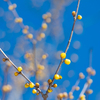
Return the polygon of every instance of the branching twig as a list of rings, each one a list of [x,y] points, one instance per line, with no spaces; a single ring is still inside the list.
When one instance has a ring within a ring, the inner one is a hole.
[[[81,0],[78,0],[78,2],[76,12],[74,19],[74,20],[71,33],[67,46],[65,50],[65,52],[66,54],[70,45],[73,34],[75,23],[77,19],[77,15],[79,7],[80,1]],[[64,60],[62,58],[60,62],[60,63],[55,73],[56,74],[57,74]],[[54,78],[53,76],[52,82],[49,86],[48,88],[49,90],[50,89],[55,79]],[[46,95],[48,95],[48,90],[46,92]]]
[[[17,67],[9,58],[3,51],[0,47],[1,54],[2,53],[9,62],[13,65],[16,70],[17,70]],[[20,73],[27,81],[31,83],[31,81],[22,73],[24,72],[20,72]],[[38,89],[35,85],[36,90],[40,91],[38,92],[41,93],[42,96],[43,94],[40,89],[39,87]]]

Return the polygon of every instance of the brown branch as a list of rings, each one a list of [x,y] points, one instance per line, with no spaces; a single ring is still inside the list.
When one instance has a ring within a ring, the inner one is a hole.
[[[78,0],[78,2],[76,12],[74,19],[74,20],[71,33],[70,36],[67,46],[65,50],[65,52],[66,54],[70,45],[73,34],[74,29],[76,20],[77,20],[77,15],[79,7],[80,1],[81,0]],[[62,59],[61,59],[60,63],[55,73],[56,74],[57,74],[64,60]],[[48,89],[50,88],[51,88],[52,85],[55,79],[54,78],[53,76],[52,82],[49,86]],[[48,95],[48,90],[46,92],[46,95]]]
[[[9,62],[13,65],[16,70],[17,70],[17,67],[9,58],[3,51],[0,47],[1,54],[2,53]],[[32,82],[23,74],[25,73],[21,72],[20,73],[28,82]],[[35,85],[36,90],[40,92],[38,93],[41,93],[42,96],[43,94],[40,89],[39,87],[38,89]]]

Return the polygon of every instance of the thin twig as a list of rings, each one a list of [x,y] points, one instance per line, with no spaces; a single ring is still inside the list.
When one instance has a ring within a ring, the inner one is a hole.
[[[90,53],[89,57],[90,55],[89,60],[89,66],[92,70],[92,49],[90,49]],[[87,82],[89,80],[91,75],[89,73],[88,75]],[[86,94],[86,100],[88,100],[88,94]],[[88,85],[87,90],[89,89],[90,85]]]
[[[79,96],[79,97],[85,93],[87,89],[88,85],[88,83],[86,82]]]
[[[17,67],[9,58],[3,51],[0,47],[1,54],[2,53],[9,62],[13,65],[16,70],[17,70]],[[30,84],[31,81],[22,73],[24,72],[20,72],[20,73]],[[43,94],[40,89],[39,87],[38,89],[35,85],[36,90],[40,92],[38,93],[41,93],[42,96]]]
[[[80,82],[80,78],[79,77],[74,86],[74,87],[78,86],[79,82]],[[72,94],[75,90],[75,88],[72,88],[71,90]]]
[[[79,96],[79,97],[85,93],[88,88],[89,90],[90,84],[87,83],[91,76],[88,72],[87,81],[84,86]],[[89,60],[89,66],[92,70],[92,49],[90,49],[90,53],[89,57],[90,55]],[[86,96],[86,100],[88,100],[88,93]]]
[[[72,29],[69,40],[67,46],[65,50],[65,52],[66,54],[70,45],[73,34],[74,29],[76,20],[77,20],[77,15],[79,7],[80,1],[81,0],[78,0],[77,8],[76,11],[76,15],[75,15],[73,24]],[[57,74],[64,60],[62,58],[57,69],[55,73],[56,74]],[[54,78],[53,76],[52,82],[49,86],[48,89],[50,88],[51,88],[52,85],[55,79]],[[46,92],[46,95],[48,95],[48,90]]]

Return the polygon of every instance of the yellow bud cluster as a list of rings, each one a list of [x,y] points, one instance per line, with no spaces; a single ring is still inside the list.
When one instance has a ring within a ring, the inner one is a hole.
[[[81,88],[78,86],[76,86],[75,89],[77,91]]]
[[[69,95],[69,99],[74,99],[74,96],[72,94],[70,97]]]
[[[17,6],[16,4],[11,4],[13,5],[9,5],[8,9],[11,10],[15,9]]]
[[[79,77],[80,79],[84,79],[84,77],[85,77],[83,73],[81,73],[83,72],[79,73]]]
[[[57,74],[55,74],[54,77],[56,80],[61,79],[62,79],[62,76]]]
[[[49,12],[45,14],[43,14],[42,18],[46,20],[46,19],[51,17],[51,13]]]
[[[85,95],[82,95],[78,98],[81,100],[86,100],[85,97]]]
[[[96,71],[90,67],[86,69],[87,73],[94,76],[96,73]]]
[[[65,92],[63,93],[59,93],[57,96],[58,99],[67,98],[68,98],[68,94]]]
[[[61,93],[60,92],[57,96],[58,99],[62,99],[63,98],[63,94]]]
[[[88,94],[92,94],[93,92],[94,91],[90,89],[85,92]]]
[[[42,29],[45,30],[47,29],[47,24],[45,23],[42,24]]]
[[[45,19],[47,19],[49,17],[45,14],[43,14],[42,18]]]
[[[68,96],[67,92],[64,92],[63,94],[63,98],[68,98]]]
[[[12,86],[10,85],[4,85],[2,88],[3,92],[10,92],[12,90]]]
[[[39,70],[44,70],[45,67],[42,65],[38,64],[38,66],[37,66]]]
[[[26,25],[22,31],[25,35],[26,33],[27,35],[29,27],[27,26]]]
[[[93,69],[92,68],[91,74],[93,77],[96,73],[97,72]]]
[[[28,40],[29,39],[32,39],[33,37],[33,35],[31,33],[27,35]]]
[[[29,58],[31,58],[31,54],[27,52],[26,53],[24,57],[28,59]]]
[[[46,59],[47,58],[47,54],[43,54],[45,55],[42,55],[42,59]]]
[[[87,82],[89,85],[93,82],[92,78],[91,80],[90,78]]]
[[[43,38],[45,38],[45,34],[44,33],[40,33],[40,37]]]
[[[23,19],[21,18],[16,18],[15,21],[17,23],[22,23]]]
[[[73,93],[74,92],[69,92],[68,97],[70,98],[68,99],[73,99],[74,98]]]

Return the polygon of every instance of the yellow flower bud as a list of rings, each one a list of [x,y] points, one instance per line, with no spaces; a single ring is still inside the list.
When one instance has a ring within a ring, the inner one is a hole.
[[[75,96],[71,95],[70,94],[69,99],[73,99],[74,97]]]
[[[8,60],[7,58],[3,58],[2,61],[4,62]]]
[[[81,88],[78,86],[76,86],[75,89],[77,91]]]
[[[92,79],[89,79],[88,82],[89,86],[93,81]]]
[[[56,88],[57,86],[57,84],[53,84],[53,87]]]
[[[59,75],[59,79],[62,79],[62,77],[63,76]]]
[[[16,18],[15,21],[16,23],[20,23],[24,20],[21,18]]]
[[[9,5],[8,9],[11,10],[15,9],[14,8],[13,5]]]
[[[35,90],[34,88],[32,91],[33,94],[36,94],[37,92],[36,88]]]
[[[33,37],[33,35],[32,34],[29,34],[28,33],[27,38],[32,39]]]
[[[35,86],[39,88],[40,84],[38,83],[36,83]]]
[[[85,92],[88,94],[92,94],[93,92],[94,91],[90,89]]]
[[[62,59],[66,58],[66,53],[61,53],[60,56]]]
[[[48,89],[48,93],[51,93],[53,90],[52,89]]]
[[[39,95],[39,93],[36,93],[36,95]]]
[[[47,29],[47,24],[45,23],[42,24],[42,29],[45,30]]]
[[[83,100],[85,97],[85,95],[81,95],[80,98],[80,100]]]
[[[30,88],[33,88],[35,86],[34,83],[30,82],[32,83],[29,83]]]
[[[46,14],[43,14],[42,18],[45,19],[48,17]]]
[[[81,17],[83,16],[79,15],[78,14],[77,19],[81,20],[83,18]]]
[[[62,99],[63,98],[63,94],[61,93],[59,93],[57,97],[58,99]]]
[[[29,33],[28,32],[28,30],[26,28],[21,31],[25,34]]]
[[[48,81],[49,84],[53,82],[52,81],[50,78]]]
[[[75,16],[76,14],[75,10],[74,12],[73,10],[72,15]]]
[[[81,73],[83,72],[79,73],[79,77],[80,79],[84,79],[84,77],[85,77],[83,73]]]
[[[42,54],[42,59],[46,59],[47,57],[47,55],[45,53],[43,56]]]
[[[55,74],[54,77],[57,81],[59,79],[59,75],[57,74]]]
[[[28,88],[29,87],[29,83],[26,83],[25,86],[25,88]]]
[[[46,20],[47,23],[50,23],[51,21],[50,17],[49,19],[48,17]]]
[[[22,67],[21,66],[17,68],[18,72],[21,72],[22,71]]]
[[[68,95],[65,91],[63,94],[63,98],[68,98]]]
[[[15,76],[19,76],[17,75],[20,73],[16,72],[14,74]]]
[[[45,38],[45,34],[43,33],[41,33],[40,36],[41,38]]]
[[[68,59],[65,59],[64,62],[64,63],[68,65],[72,62]]]

